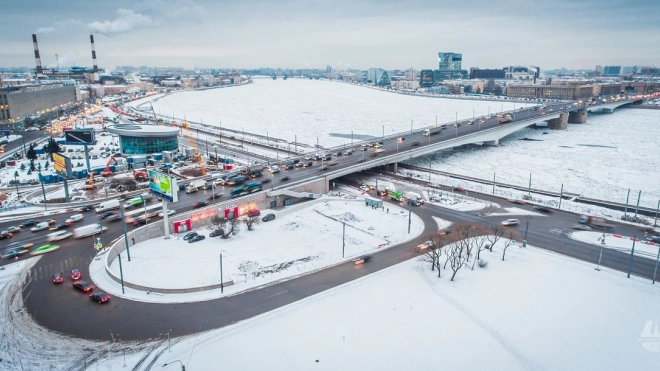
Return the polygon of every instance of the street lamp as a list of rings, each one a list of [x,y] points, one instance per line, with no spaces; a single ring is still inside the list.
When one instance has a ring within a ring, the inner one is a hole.
[[[139,195],[137,195],[141,198],[143,206],[144,206],[144,210],[145,214],[144,213],[145,221],[145,225],[149,224],[148,223],[147,212],[146,205],[146,201],[141,194]]]
[[[527,245],[527,235],[528,231],[529,223],[532,217],[531,214],[527,214],[526,217],[526,226],[523,241],[523,247],[526,247]],[[531,209],[530,210],[531,212]]]
[[[603,233],[601,239],[601,246],[598,263],[597,268],[596,266],[595,270],[600,271],[600,265],[602,257],[603,250],[606,245],[605,238],[605,226],[603,229]]]
[[[20,200],[20,193],[19,191],[17,178],[19,174],[18,175],[18,171],[15,171],[14,176],[15,180],[15,184],[17,193],[17,199]]]
[[[181,371],[185,371],[185,367],[181,361],[179,360],[176,360],[172,361],[170,363],[166,363],[161,366],[164,367],[165,367],[173,363],[174,362],[179,362],[181,365]]]

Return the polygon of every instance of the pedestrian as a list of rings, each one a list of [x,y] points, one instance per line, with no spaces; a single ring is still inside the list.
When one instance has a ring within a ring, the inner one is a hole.
[[[389,215],[389,208],[387,208],[387,212]]]

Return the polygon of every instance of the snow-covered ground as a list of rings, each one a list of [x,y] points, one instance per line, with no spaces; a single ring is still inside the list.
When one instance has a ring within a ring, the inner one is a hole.
[[[605,243],[603,245],[603,233],[595,231],[578,231],[571,233],[570,238],[587,243],[604,247],[604,248],[616,250],[628,254],[632,251],[634,237],[621,235],[617,234],[607,233],[604,236]],[[638,256],[653,260],[657,258],[660,247],[660,245],[649,241],[637,238],[635,241],[635,256]]]
[[[513,103],[505,101],[483,101],[430,98],[389,93],[354,85],[335,82],[297,79],[281,80],[257,79],[254,83],[234,89],[222,89],[177,93],[162,98],[154,103],[155,112],[218,126],[258,133],[293,141],[296,135],[300,142],[315,144],[318,137],[322,146],[350,144],[352,130],[355,141],[409,130],[412,120],[414,129],[433,124],[437,114],[438,122],[448,122],[460,118],[476,116],[513,108]],[[430,158],[432,168],[491,180],[495,174],[497,181],[526,186],[532,173],[532,187],[559,191],[563,183],[565,191],[594,198],[625,202],[628,187],[634,196],[642,189],[641,206],[656,207],[660,194],[653,172],[647,171],[660,165],[658,156],[651,156],[660,137],[660,128],[656,123],[660,117],[660,111],[620,109],[611,114],[590,114],[586,124],[570,124],[567,131],[523,129],[501,140],[499,148],[470,146],[455,150],[442,151]],[[414,162],[428,168],[429,158],[421,158]]]
[[[132,283],[157,288],[190,288],[212,285],[220,283],[219,255],[222,254],[223,282],[233,281],[234,285],[224,288],[224,295],[229,295],[276,281],[300,275],[416,238],[425,227],[417,216],[412,215],[411,230],[408,234],[408,212],[399,206],[388,206],[389,210],[375,209],[365,206],[364,198],[344,194],[344,198],[325,198],[289,207],[281,211],[262,210],[262,215],[273,212],[276,216],[275,220],[258,224],[250,232],[243,224],[239,233],[226,240],[208,236],[211,229],[196,231],[206,236],[205,240],[190,244],[177,237],[167,240],[160,238],[147,241],[131,246],[131,262],[123,264],[124,279]],[[161,302],[199,301],[223,296],[218,290],[187,294],[164,295],[128,290],[122,296],[121,286],[107,277],[104,269],[105,255],[93,262],[90,271],[93,281],[109,293],[142,301]],[[346,224],[345,251],[342,258],[342,222]],[[119,263],[116,259],[110,268],[119,277]],[[292,262],[290,266],[280,270],[273,267]]]

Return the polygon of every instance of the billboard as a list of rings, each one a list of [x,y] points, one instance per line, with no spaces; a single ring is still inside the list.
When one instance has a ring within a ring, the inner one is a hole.
[[[95,136],[95,132],[93,128],[86,129],[68,130],[64,131],[66,144],[86,144],[90,145],[96,142]]]
[[[71,177],[72,170],[72,166],[71,159],[68,157],[57,153],[53,153],[52,158],[54,169],[58,175],[62,177],[67,179]]]
[[[171,202],[178,202],[178,186],[175,178],[169,176],[160,172],[152,170],[148,170],[149,177],[150,181],[150,190],[157,196],[167,200]]]

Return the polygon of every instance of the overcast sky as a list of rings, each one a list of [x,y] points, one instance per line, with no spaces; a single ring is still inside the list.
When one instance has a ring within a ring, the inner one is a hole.
[[[47,0],[9,0],[2,3],[2,30],[0,34],[0,66],[34,66],[31,33],[37,33],[43,66],[56,66],[55,54],[59,55],[59,66],[91,66],[89,34],[94,33],[99,67],[111,68],[118,65],[241,68],[269,67],[302,68],[348,67],[362,69],[377,67],[388,69],[437,68],[437,52],[446,51],[463,53],[463,67],[498,68],[510,65],[538,65],[544,69],[561,68],[593,68],[597,65],[660,65],[660,0],[654,0],[434,0],[347,0],[325,1],[299,0],[194,0],[104,1],[82,0],[51,1]]]

